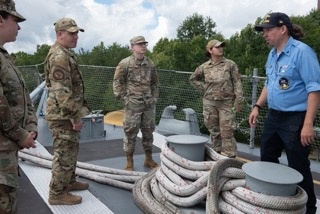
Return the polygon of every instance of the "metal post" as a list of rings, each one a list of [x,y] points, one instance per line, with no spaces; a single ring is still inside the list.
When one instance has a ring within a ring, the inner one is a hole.
[[[43,81],[40,85],[36,86],[38,87],[34,89],[30,94],[30,96],[32,103],[34,103],[41,97],[43,90],[45,87],[45,81]]]
[[[36,113],[37,118],[41,117],[39,116],[44,116],[45,113],[46,103],[48,92],[47,88],[44,88],[43,92],[42,93],[41,97]]]
[[[252,106],[256,103],[257,99],[257,93],[258,79],[257,77],[258,73],[258,69],[256,68],[255,67],[253,71],[252,82],[252,103],[251,107]],[[255,132],[255,128],[251,127],[250,128],[250,148],[254,148]]]

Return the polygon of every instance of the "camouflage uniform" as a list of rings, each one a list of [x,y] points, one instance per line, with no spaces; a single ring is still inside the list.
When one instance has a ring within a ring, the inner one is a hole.
[[[236,116],[235,111],[235,106],[242,106],[243,97],[241,77],[236,64],[232,61],[223,57],[220,62],[214,63],[210,60],[199,66],[191,76],[190,81],[195,88],[204,93],[203,96],[203,109],[204,123],[210,133],[213,149],[218,152],[223,152],[228,156],[236,156],[237,152],[237,148],[233,133],[235,129],[235,120]]]
[[[33,131],[37,132],[37,120],[32,102],[29,95],[27,88],[22,76],[16,67],[7,51],[2,47],[0,47],[0,61],[1,65],[0,84],[0,118],[1,122],[0,135],[0,213],[4,210],[8,211],[8,213],[17,213],[16,200],[16,189],[18,186],[18,166],[17,151],[23,148],[18,145],[21,143],[27,138],[29,132]]]
[[[52,163],[52,175],[50,183],[50,193],[48,194],[57,195],[63,193],[71,183],[75,182],[75,172],[78,152],[79,150],[79,133],[73,130],[73,124],[78,122],[86,115],[90,113],[84,98],[84,86],[82,74],[79,70],[76,57],[71,51],[63,47],[59,43],[55,43],[51,48],[47,56],[45,63],[45,69],[46,85],[48,88],[48,94],[45,117],[48,122],[53,137],[54,157]]]
[[[125,106],[124,123],[123,121],[125,134],[124,141],[124,151],[134,153],[136,138],[140,128],[142,133],[142,144],[145,151],[152,151],[153,137],[153,132],[155,128],[155,106],[158,96],[158,76],[153,62],[145,56],[142,61],[136,60],[133,54],[120,62],[115,71],[113,86],[113,88],[116,99],[120,99],[124,101]]]
[[[1,124],[0,127],[0,213],[7,213],[13,214],[18,212],[17,205],[18,170],[18,163],[17,152],[24,147],[29,146],[30,138],[29,132],[33,132],[37,133],[37,120],[32,102],[29,95],[27,88],[22,76],[15,65],[13,60],[1,44],[0,49],[0,117]],[[0,0],[0,11],[3,12],[2,19],[14,19],[17,23],[2,21],[4,27],[0,28],[5,30],[7,24],[13,31],[15,26],[17,31],[20,30],[18,23],[27,20],[16,11],[14,1],[10,0]],[[8,42],[8,39],[14,41],[17,36],[7,37],[3,40],[3,33],[1,30],[0,37],[4,43]],[[14,17],[14,18],[8,16],[10,15]]]

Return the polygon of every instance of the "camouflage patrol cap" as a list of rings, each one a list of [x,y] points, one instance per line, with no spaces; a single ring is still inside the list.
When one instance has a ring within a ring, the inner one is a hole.
[[[226,45],[227,44],[223,41],[221,42],[218,40],[211,40],[207,43],[206,48],[208,50],[209,50],[213,47],[220,47],[218,46],[225,47]]]
[[[55,31],[67,31],[73,33],[79,31],[84,32],[84,29],[81,28],[77,26],[76,21],[70,18],[62,18],[58,20],[54,23],[55,29]]]
[[[143,36],[135,36],[137,37],[133,37],[130,41],[130,42],[132,45],[142,43],[148,43]]]
[[[18,22],[22,22],[26,20],[26,18],[25,18],[20,14],[16,11],[15,6],[15,2],[12,0],[0,0],[0,11],[4,11],[10,14],[15,17],[16,17]]]

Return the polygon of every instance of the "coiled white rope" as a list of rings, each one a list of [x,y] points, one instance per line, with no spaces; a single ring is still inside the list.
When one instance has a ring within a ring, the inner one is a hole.
[[[307,201],[307,196],[304,190],[298,187],[296,195],[288,197],[269,196],[251,191],[245,188],[245,174],[241,168],[243,163],[237,160],[227,158],[215,152],[208,146],[206,146],[206,161],[200,162],[191,161],[184,158],[175,153],[164,144],[161,155],[161,167],[153,170],[148,173],[117,169],[78,162],[76,172],[80,176],[102,183],[129,190],[133,190],[134,201],[141,210],[145,213],[182,213],[181,207],[192,207],[206,200],[206,213],[279,213],[283,214],[292,213],[305,213],[305,205]],[[35,154],[28,150],[23,150],[18,153],[20,158],[50,169],[51,165],[52,156],[43,156],[40,154]]]
[[[168,148],[166,143],[162,149],[161,158],[161,167],[155,171],[144,176],[134,185],[133,191],[136,204],[146,213],[159,213],[159,208],[155,209],[150,201],[150,197],[162,204],[163,208],[170,204],[171,209],[171,213],[177,213],[177,207],[193,207],[206,199],[206,213],[239,213],[243,214],[258,213],[279,213],[283,214],[292,213],[305,213],[305,207],[307,200],[307,196],[304,190],[298,187],[296,195],[287,197],[271,196],[254,192],[245,188],[245,174],[241,168],[243,163],[237,160],[227,158],[216,153],[208,146],[206,146],[206,157],[208,161],[202,162],[194,162],[186,159],[178,155]],[[140,186],[144,179],[151,181],[151,188],[148,184],[142,187],[149,193],[144,195]]]

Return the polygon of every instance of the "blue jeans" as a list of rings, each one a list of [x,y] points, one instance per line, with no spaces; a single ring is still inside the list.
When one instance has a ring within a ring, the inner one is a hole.
[[[302,174],[303,178],[304,178],[302,182],[297,185],[301,186],[305,190],[308,196],[307,209],[307,213],[313,214],[316,213],[316,197],[314,191],[313,179],[310,168],[310,162],[308,158],[310,151],[310,146],[302,146],[300,139],[300,135],[306,112],[282,112],[270,109],[264,124],[264,129],[261,138],[261,161],[265,161],[279,163],[279,158],[281,155],[283,148],[287,155],[288,165]]]

